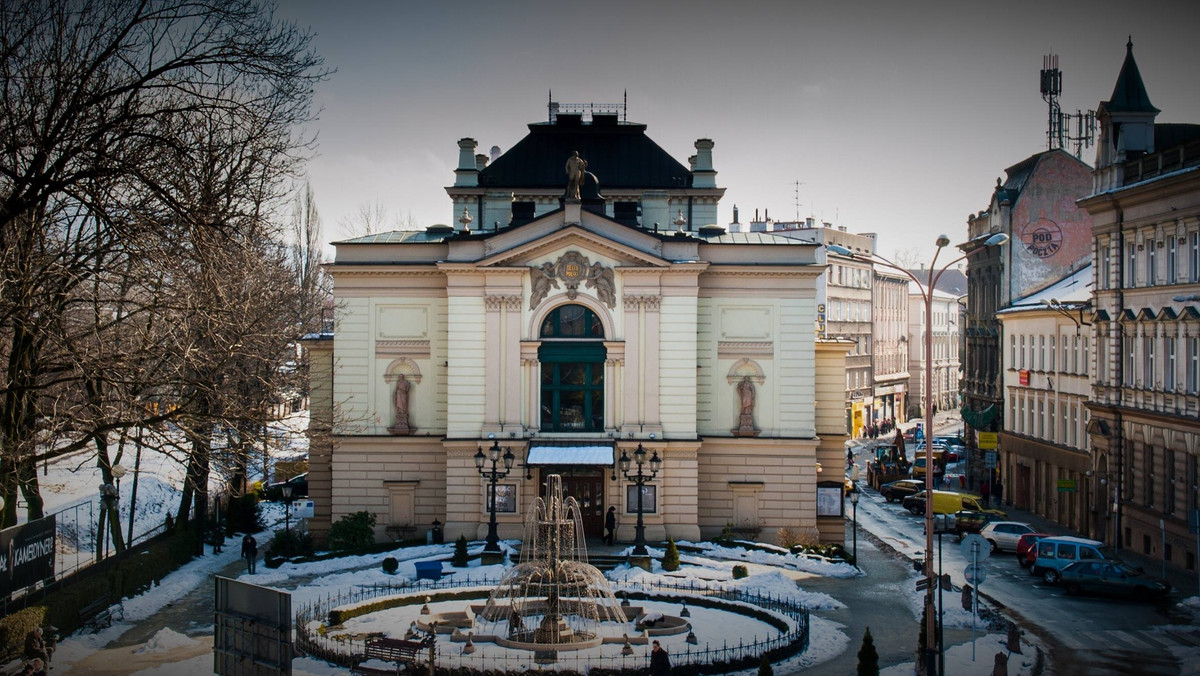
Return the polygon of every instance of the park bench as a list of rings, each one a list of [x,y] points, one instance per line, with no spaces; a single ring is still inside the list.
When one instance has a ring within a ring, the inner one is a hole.
[[[123,608],[120,603],[112,604],[108,596],[104,595],[81,607],[78,612],[82,627],[91,629],[93,633],[110,626],[114,620],[123,620]]]
[[[428,649],[428,642],[385,638],[375,638],[367,640],[364,656],[364,661],[373,660],[379,660],[396,663],[396,668],[391,670],[380,669],[359,664],[352,669],[352,673],[373,676],[389,676],[400,673],[401,668],[417,661],[421,657],[421,652]]]

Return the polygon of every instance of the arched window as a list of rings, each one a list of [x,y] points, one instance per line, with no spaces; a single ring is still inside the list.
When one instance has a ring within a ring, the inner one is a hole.
[[[541,363],[541,430],[547,432],[599,432],[604,430],[604,367],[606,352],[603,342],[604,335],[602,323],[592,311],[582,305],[565,305],[552,310],[543,321],[540,330],[541,345],[539,349],[539,359]]]

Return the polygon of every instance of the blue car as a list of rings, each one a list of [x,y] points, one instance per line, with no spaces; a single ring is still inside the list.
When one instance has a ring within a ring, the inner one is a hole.
[[[1164,580],[1147,575],[1142,571],[1119,561],[1080,561],[1068,565],[1060,571],[1061,583],[1068,593],[1077,594],[1087,592],[1130,596],[1138,600],[1161,599],[1170,592],[1170,584]]]

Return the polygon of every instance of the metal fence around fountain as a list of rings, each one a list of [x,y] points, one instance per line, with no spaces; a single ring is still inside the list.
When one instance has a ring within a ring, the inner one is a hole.
[[[713,674],[741,670],[757,665],[765,653],[770,661],[778,661],[807,650],[811,625],[808,608],[791,599],[771,594],[761,595],[738,590],[707,588],[691,580],[685,584],[630,582],[622,583],[622,590],[654,592],[674,592],[744,603],[786,615],[792,620],[794,627],[775,636],[748,641],[740,640],[736,645],[724,642],[718,647],[706,642],[703,648],[689,648],[671,654],[672,666],[692,665],[697,673]],[[296,612],[296,647],[300,653],[350,668],[362,660],[366,650],[365,640],[332,638],[309,626],[324,623],[332,609],[386,596],[475,587],[484,588],[498,584],[499,580],[481,580],[411,581],[397,585],[373,585],[344,590],[301,606]],[[463,644],[442,639],[436,643],[436,663],[439,669],[473,669],[481,671],[517,671],[530,661],[525,653],[507,656],[462,654]],[[586,673],[597,670],[634,673],[645,668],[649,658],[648,644],[643,655],[600,656],[559,652],[555,666]]]

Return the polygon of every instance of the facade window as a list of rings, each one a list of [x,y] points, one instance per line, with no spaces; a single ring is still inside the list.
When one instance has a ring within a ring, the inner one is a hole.
[[[1038,368],[1041,372],[1046,370],[1046,339],[1044,335],[1039,337],[1038,358]]]
[[[1040,397],[1038,401],[1037,418],[1037,434],[1038,438],[1045,438],[1045,422],[1046,418],[1045,403]]]
[[[1010,335],[1010,368],[1015,368],[1017,364],[1017,339],[1015,335]]]
[[[1163,509],[1164,513],[1169,514],[1175,513],[1175,501],[1176,497],[1175,486],[1176,479],[1175,472],[1175,454],[1172,450],[1164,449],[1164,498]]]
[[[1154,492],[1155,487],[1154,482],[1155,475],[1154,466],[1155,457],[1153,444],[1143,444],[1144,459],[1143,474],[1143,504],[1148,507],[1154,505]]]
[[[1078,406],[1074,404],[1071,408],[1070,436],[1069,443],[1072,447],[1076,447],[1078,444],[1078,435],[1079,431],[1078,420]]]
[[[1056,337],[1052,335],[1050,338],[1048,354],[1049,360],[1049,371],[1055,372],[1055,360],[1057,351],[1056,344]]]
[[[1134,346],[1134,335],[1130,332],[1126,331],[1123,336],[1123,343],[1122,347],[1123,351],[1123,386],[1132,388],[1135,381],[1134,376],[1134,357],[1135,353]]]
[[[1136,245],[1132,242],[1126,243],[1126,254],[1127,264],[1125,272],[1124,284],[1124,288],[1134,288],[1136,285]]]
[[[1200,505],[1200,468],[1198,468],[1197,456],[1190,453],[1186,455],[1186,486],[1191,488],[1185,491],[1187,498],[1187,508],[1189,511],[1197,509]]]
[[[1152,239],[1146,241],[1145,245],[1147,262],[1146,279],[1146,286],[1155,286],[1157,271],[1156,262],[1156,250],[1157,252],[1156,242]]]
[[[1167,284],[1175,284],[1177,281],[1177,257],[1176,238],[1174,234],[1169,234],[1166,239],[1168,243],[1167,260]]]
[[[1052,400],[1048,406],[1048,415],[1047,424],[1048,440],[1056,442],[1060,442],[1062,438],[1061,434],[1057,430],[1056,404]]]
[[[1082,360],[1080,365],[1076,369],[1076,373],[1087,375],[1089,368],[1089,338],[1085,336],[1081,338],[1082,348]]]
[[[1186,385],[1188,394],[1196,394],[1200,393],[1200,338],[1194,337],[1187,338],[1187,372]]]
[[[1166,392],[1174,392],[1176,388],[1176,338],[1169,336],[1164,338],[1164,358],[1165,364],[1163,382],[1163,387]]]
[[[1189,269],[1189,282],[1200,282],[1200,231],[1193,231],[1190,236]]]
[[[1110,251],[1107,240],[1104,240],[1097,248],[1098,257],[1100,260],[1100,272],[1098,281],[1101,289],[1107,289],[1111,288],[1110,281],[1111,272]]]
[[[604,370],[606,350],[603,344],[603,327],[598,317],[587,308],[579,305],[565,305],[553,310],[542,323],[540,335],[543,341],[538,354],[541,365],[541,430],[548,432],[599,432],[604,430]]]
[[[1020,339],[1020,368],[1025,370],[1027,361],[1026,358],[1026,336],[1021,334]]]
[[[1143,369],[1144,367],[1143,380],[1143,387],[1146,389],[1154,389],[1157,374],[1155,370],[1156,354],[1156,341],[1153,336],[1147,336],[1143,339],[1145,347]]]

